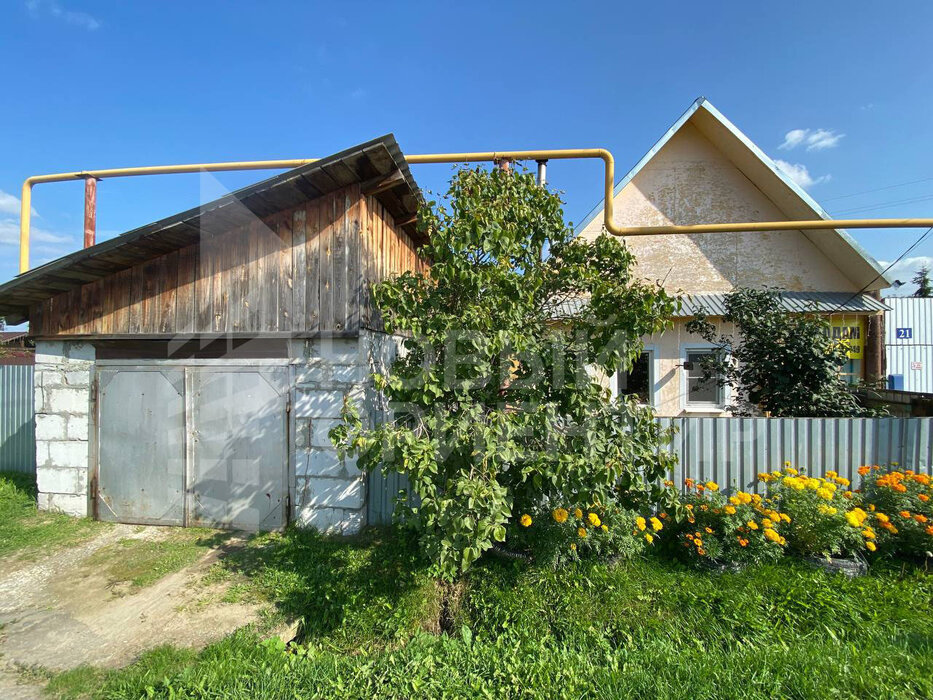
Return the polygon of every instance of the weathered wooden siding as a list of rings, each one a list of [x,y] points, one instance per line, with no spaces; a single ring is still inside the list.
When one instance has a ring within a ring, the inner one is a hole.
[[[415,245],[374,197],[361,195],[359,185],[354,184],[295,207],[215,235],[203,234],[199,244],[184,247],[50,299],[34,311],[33,320],[38,336],[118,336],[130,334],[169,336],[177,334],[355,332],[361,327],[378,328],[369,286],[403,270],[423,270]]]

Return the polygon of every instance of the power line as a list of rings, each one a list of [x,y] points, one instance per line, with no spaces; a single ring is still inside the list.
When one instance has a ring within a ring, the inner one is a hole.
[[[904,204],[915,203],[933,199],[933,195],[925,195],[916,197],[901,199],[853,208],[837,211],[841,214],[868,211],[879,209],[887,208]]]
[[[913,250],[933,231],[933,227],[930,227],[909,247],[896,259],[891,263],[879,274],[830,313],[832,315],[844,311],[847,304],[866,291],[868,287],[881,278],[900,261]]]
[[[822,199],[823,202],[836,200],[854,197],[906,186],[926,182],[933,181],[933,177],[920,179],[896,184],[849,194]]]

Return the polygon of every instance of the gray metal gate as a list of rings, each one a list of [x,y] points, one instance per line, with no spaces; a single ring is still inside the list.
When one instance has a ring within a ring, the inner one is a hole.
[[[156,365],[98,367],[97,455],[97,514],[102,519],[120,522],[221,527],[251,530],[280,528],[285,522],[287,459],[287,441],[285,368],[194,366],[185,367]]]

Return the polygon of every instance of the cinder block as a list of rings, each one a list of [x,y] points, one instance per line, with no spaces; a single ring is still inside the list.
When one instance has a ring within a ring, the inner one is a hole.
[[[338,477],[342,476],[343,470],[343,465],[334,448],[327,449],[311,448],[307,476],[321,476]]]
[[[49,441],[36,439],[36,462],[37,468],[43,466],[47,466],[50,464],[49,455]]]
[[[87,469],[38,467],[36,473],[38,491],[43,493],[72,494],[82,495],[87,493]]]
[[[66,467],[72,467],[86,470],[88,465],[88,442],[76,441],[66,441],[62,442],[49,442],[49,455],[48,464],[53,467],[63,468]]]
[[[65,382],[68,386],[85,388],[90,385],[90,369],[85,370],[68,371],[64,373]]]
[[[316,447],[326,447],[333,448],[334,446],[330,439],[329,434],[330,430],[342,424],[342,420],[338,419],[322,418],[311,419],[311,446]]]
[[[342,409],[344,396],[342,392],[336,391],[306,390],[297,390],[294,411],[296,418],[335,418],[339,417]]]
[[[296,520],[300,527],[312,528],[326,534],[339,535],[357,534],[363,525],[363,516],[361,511],[332,508],[317,508],[305,507],[298,512]]]
[[[69,360],[75,360],[92,362],[96,359],[96,354],[94,346],[88,343],[68,343],[65,346],[65,353]]]
[[[45,392],[42,385],[37,382],[34,387],[34,412],[38,414],[48,412],[48,408],[45,401]]]
[[[47,405],[48,411],[52,413],[65,413],[72,414],[87,415],[89,411],[89,393],[88,389],[71,388],[62,388],[58,389],[49,389],[47,397],[48,404]]]
[[[307,480],[304,505],[321,508],[340,508],[357,509],[363,507],[363,482],[359,479],[333,479],[312,477]]]
[[[35,436],[37,440],[63,440],[67,439],[66,419],[62,416],[50,414],[37,414],[35,417]]]
[[[37,501],[39,510],[56,512],[60,512],[77,517],[87,517],[88,513],[87,495],[60,494],[50,493],[39,493]]]
[[[360,351],[358,339],[334,338],[322,338],[313,340],[311,351],[311,359],[319,358],[325,362],[338,365],[357,364],[360,360]]]
[[[360,381],[362,374],[362,368],[358,365],[341,365],[339,366],[334,366],[331,371],[331,377],[332,381],[346,383],[354,383]]]
[[[88,416],[70,415],[67,421],[67,439],[74,440],[87,441],[89,433],[89,420]]]
[[[63,363],[66,359],[63,341],[36,341],[35,361],[37,366],[46,364],[51,365],[57,365]]]
[[[331,377],[331,367],[325,363],[319,362],[313,362],[299,369],[296,379],[297,385],[315,384],[330,381]]]

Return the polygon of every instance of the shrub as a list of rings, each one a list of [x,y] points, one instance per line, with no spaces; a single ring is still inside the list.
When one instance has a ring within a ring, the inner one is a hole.
[[[851,555],[865,551],[867,542],[876,540],[876,534],[868,519],[868,514],[858,506],[858,497],[849,489],[850,481],[829,470],[824,477],[809,476],[785,463],[785,470],[759,474],[759,480],[767,485],[768,500],[778,509],[790,518],[786,532],[789,550],[804,556]]]
[[[933,550],[933,486],[928,475],[918,474],[911,470],[902,471],[895,468],[882,470],[878,467],[863,466],[858,469],[862,479],[863,499],[870,515],[877,525],[878,546],[888,553],[931,558]]]
[[[660,519],[648,513],[641,515],[636,511],[624,508],[615,503],[586,506],[564,505],[557,504],[552,507],[521,514],[509,528],[506,542],[510,547],[528,552],[537,562],[554,565],[586,558],[631,558],[657,543],[664,526]]]
[[[753,564],[778,560],[783,554],[785,539],[781,533],[787,523],[787,517],[776,511],[759,495],[738,491],[728,498],[720,492],[719,485],[714,482],[698,483],[688,478],[685,482],[687,492],[683,498],[686,515],[677,523],[676,534],[668,541],[676,543],[678,552],[689,561],[696,563],[708,562],[719,563]]]

